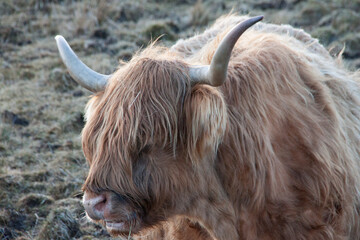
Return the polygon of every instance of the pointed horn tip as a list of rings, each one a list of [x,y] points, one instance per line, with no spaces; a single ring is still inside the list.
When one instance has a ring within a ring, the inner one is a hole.
[[[65,46],[68,45],[67,41],[65,39],[62,35],[56,35],[55,38],[58,49],[59,49],[63,48],[64,44]]]
[[[260,16],[256,16],[251,18],[249,18],[255,22],[255,23],[264,19],[264,16],[262,15],[258,15]]]
[[[57,42],[60,40],[65,40],[65,38],[61,35],[57,35],[54,37]]]

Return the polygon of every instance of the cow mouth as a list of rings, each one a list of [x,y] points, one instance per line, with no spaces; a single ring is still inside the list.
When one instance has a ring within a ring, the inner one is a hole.
[[[105,221],[105,225],[107,230],[110,232],[114,231],[117,232],[124,232],[129,230],[129,228],[126,223],[127,222],[121,222],[109,221]]]
[[[127,221],[108,220],[104,220],[104,224],[108,232],[113,235],[125,235],[129,234],[134,233],[136,232],[137,222],[136,223],[135,219],[130,219]]]

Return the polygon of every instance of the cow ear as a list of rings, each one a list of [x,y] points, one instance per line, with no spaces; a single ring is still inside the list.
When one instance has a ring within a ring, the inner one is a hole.
[[[191,96],[186,102],[186,114],[187,144],[189,154],[192,160],[205,158],[212,154],[216,153],[219,144],[222,140],[226,130],[227,122],[227,108],[222,94],[214,87],[199,84],[194,86],[192,90]]]

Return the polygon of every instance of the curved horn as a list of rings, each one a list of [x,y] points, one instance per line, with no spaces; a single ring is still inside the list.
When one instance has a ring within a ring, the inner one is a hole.
[[[80,85],[89,90],[95,93],[104,90],[108,80],[111,75],[105,75],[98,73],[94,71],[88,67],[78,58],[69,45],[63,36],[57,35],[55,38],[60,55],[70,74]]]
[[[232,50],[240,36],[250,27],[259,21],[263,19],[263,16],[259,16],[250,18],[242,22],[237,25],[231,30],[227,34],[220,43],[213,57],[210,65],[200,66],[194,66],[190,67],[189,71],[189,75],[192,82],[199,83],[203,83],[208,84],[214,86],[219,86],[223,84],[227,76],[227,69],[231,54]]]

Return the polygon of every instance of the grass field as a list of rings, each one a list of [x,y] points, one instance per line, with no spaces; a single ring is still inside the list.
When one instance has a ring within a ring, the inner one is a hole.
[[[162,35],[158,44],[170,46],[180,38],[185,38],[202,31],[218,17],[231,11],[238,14],[265,15],[264,21],[281,24],[288,24],[305,29],[329,49],[332,55],[337,56],[344,47],[345,65],[351,70],[360,69],[360,0],[241,0],[235,1],[205,0],[201,1],[191,0],[102,0],[0,0],[0,239],[111,239],[103,227],[87,222],[81,203],[81,186],[86,176],[88,167],[81,150],[80,134],[83,126],[83,114],[85,105],[91,93],[77,85],[71,78],[61,61],[55,43],[54,36],[60,34],[64,36],[83,61],[96,71],[106,74],[112,73],[117,67],[119,60],[129,60],[136,51],[147,46],[150,41]]]

